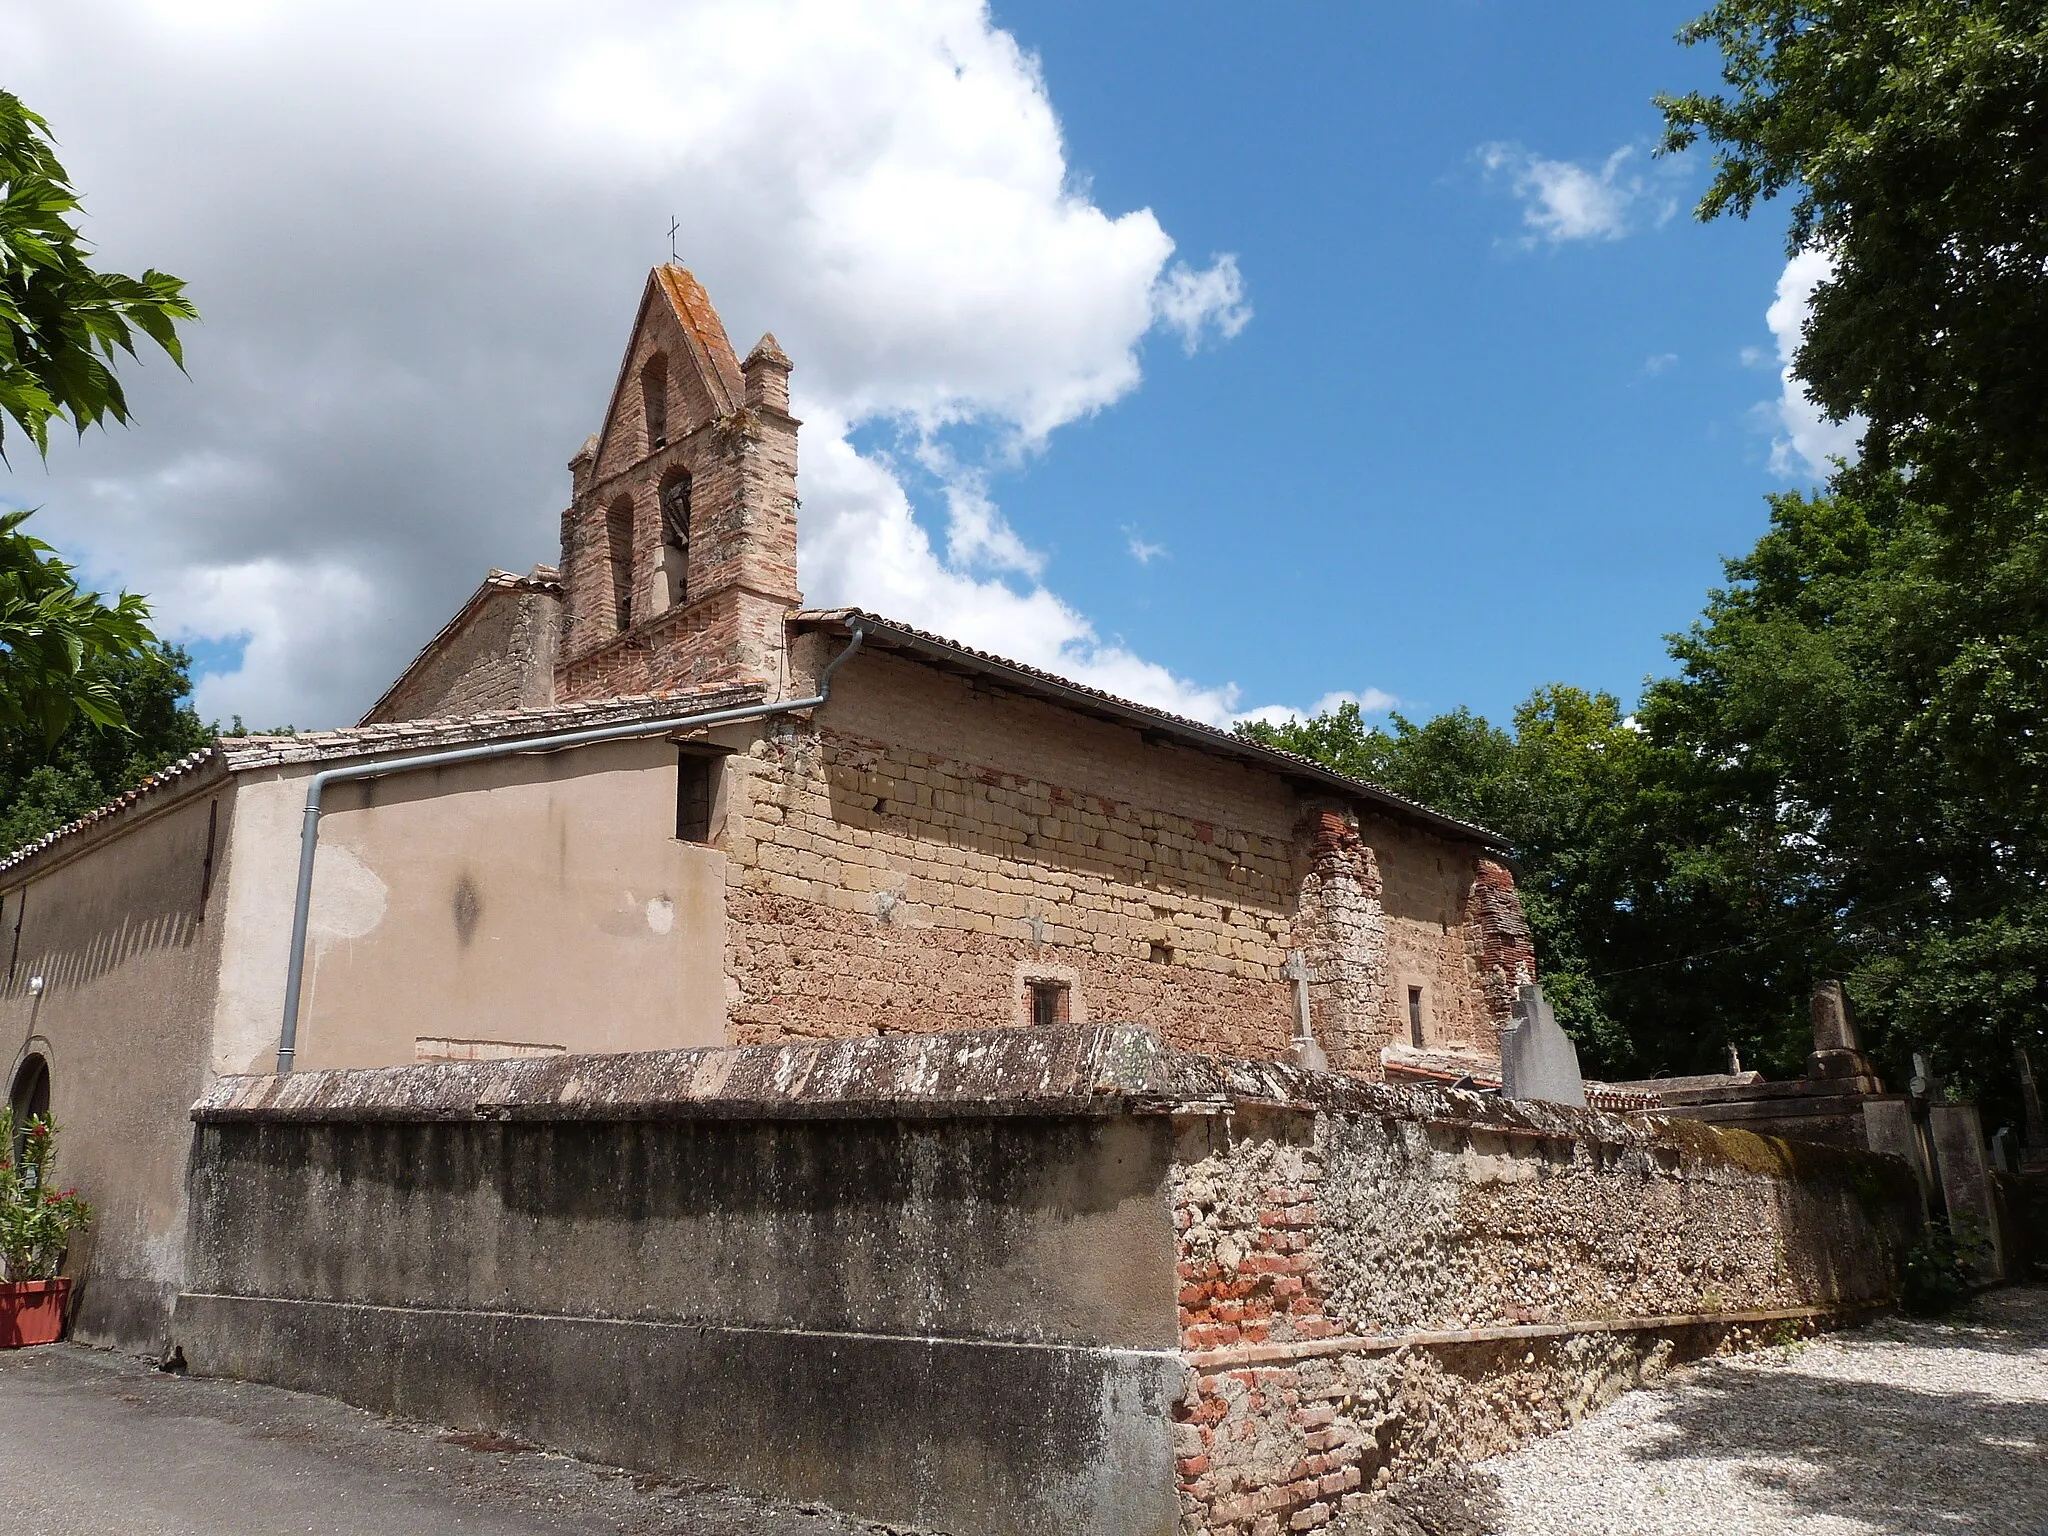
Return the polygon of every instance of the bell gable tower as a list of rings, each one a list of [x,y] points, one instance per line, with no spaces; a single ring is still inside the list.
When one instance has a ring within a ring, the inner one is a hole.
[[[769,335],[740,363],[703,288],[685,267],[656,267],[647,282],[602,428],[570,462],[573,501],[562,517],[562,575],[565,609],[554,696],[562,702],[624,694],[758,682],[778,691],[782,681],[786,611],[801,605],[796,583],[796,420],[788,413],[789,360]]]

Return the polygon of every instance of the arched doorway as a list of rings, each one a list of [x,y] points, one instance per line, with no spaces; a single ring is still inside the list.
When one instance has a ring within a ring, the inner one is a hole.
[[[25,1058],[16,1071],[10,1090],[9,1106],[12,1111],[15,1144],[9,1151],[18,1159],[26,1126],[31,1117],[49,1115],[51,1101],[50,1074],[46,1056],[32,1053]]]

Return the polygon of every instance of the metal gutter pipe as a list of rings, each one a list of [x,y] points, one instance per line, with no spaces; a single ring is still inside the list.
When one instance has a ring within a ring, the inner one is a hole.
[[[679,729],[715,726],[822,707],[829,700],[832,674],[860,648],[866,635],[862,623],[853,621],[849,644],[820,671],[817,694],[810,697],[559,733],[330,768],[316,773],[309,782],[305,806],[284,1002],[276,1069],[279,1076],[292,1072],[309,921],[309,910],[324,789],[331,783],[360,780],[420,769],[527,753],[554,751],[590,744],[664,734]]]

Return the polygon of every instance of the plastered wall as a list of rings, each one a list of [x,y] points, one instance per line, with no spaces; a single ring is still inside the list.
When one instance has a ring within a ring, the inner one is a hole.
[[[300,1067],[390,1065],[413,1060],[419,1039],[495,1041],[597,1052],[718,1043],[725,1037],[722,963],[724,856],[715,849],[676,841],[676,748],[653,739],[469,764],[329,788],[315,876],[297,1048]],[[305,774],[298,772],[245,778],[234,838],[240,867],[231,895],[234,943],[225,959],[215,1050],[219,1071],[265,1070],[277,1046]]]
[[[66,1272],[81,1277],[72,1326],[75,1339],[154,1354],[184,1273],[186,1109],[206,1085],[207,1036],[224,925],[220,901],[232,789],[220,781],[184,796],[147,818],[0,892],[0,1057],[8,1083],[30,1053],[45,1056],[51,1076],[51,1112],[60,1129],[56,1175],[94,1205],[95,1223],[72,1242]]]

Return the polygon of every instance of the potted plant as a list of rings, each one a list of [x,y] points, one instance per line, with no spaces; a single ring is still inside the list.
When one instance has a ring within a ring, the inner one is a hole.
[[[0,1109],[0,1349],[55,1342],[62,1334],[71,1281],[59,1274],[69,1234],[90,1222],[91,1208],[72,1191],[53,1188],[50,1176],[57,1130],[47,1116],[31,1116],[18,1131],[11,1110]]]

